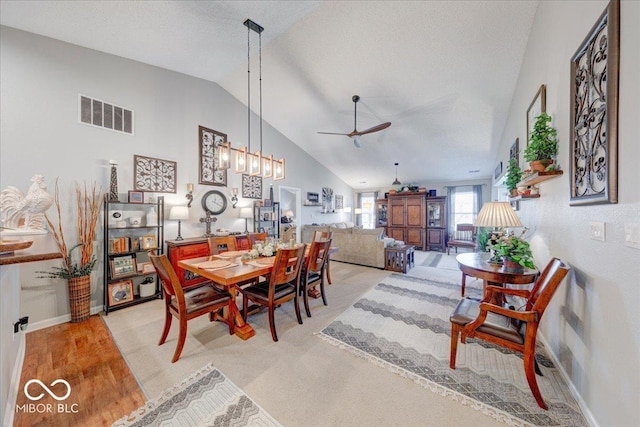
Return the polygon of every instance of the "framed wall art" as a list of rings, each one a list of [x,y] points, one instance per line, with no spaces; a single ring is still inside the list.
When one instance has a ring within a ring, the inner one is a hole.
[[[201,126],[199,126],[199,183],[206,185],[226,186],[227,182],[227,170],[218,168],[218,164],[219,146],[227,142],[227,135],[217,131]]]
[[[129,302],[134,300],[133,285],[132,280],[125,280],[118,282],[112,283],[108,285],[108,305],[113,306]]]
[[[176,193],[176,171],[177,165],[175,161],[165,160],[142,156],[138,155],[134,155],[134,190],[139,191],[157,192]]]
[[[128,202],[131,203],[144,203],[144,192],[140,191],[133,191],[129,190],[128,193]]]
[[[494,171],[494,179],[498,179],[502,173],[503,169],[503,164],[501,160],[496,167]]]
[[[134,255],[127,255],[125,256],[121,256],[113,257],[110,261],[110,266],[111,278],[116,278],[129,276],[137,273],[136,259]]]
[[[344,200],[342,195],[336,195],[335,198],[335,208],[336,210],[340,210],[344,208]]]
[[[509,155],[509,159],[515,159],[519,161],[519,138],[516,138],[514,143],[511,145]]]
[[[526,136],[527,146],[529,145],[530,137],[532,131],[534,126],[536,117],[542,113],[546,111],[546,86],[542,84],[533,99],[527,110],[526,117]]]
[[[246,198],[257,199],[262,199],[262,177],[258,176],[254,176],[246,174],[242,174],[242,197]]]
[[[619,0],[611,0],[575,53],[571,60],[570,137],[570,205],[606,203],[618,203],[618,109],[620,34],[620,7]]]

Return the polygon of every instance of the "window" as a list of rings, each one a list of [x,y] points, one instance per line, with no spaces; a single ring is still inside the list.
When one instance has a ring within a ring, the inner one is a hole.
[[[375,199],[372,193],[363,193],[361,200],[361,207],[362,211],[361,218],[361,223],[364,229],[375,229]]]
[[[456,189],[454,200],[454,220],[453,229],[455,230],[456,226],[461,223],[472,224],[476,213],[474,211],[474,195],[471,187],[467,188],[469,189],[463,188]]]

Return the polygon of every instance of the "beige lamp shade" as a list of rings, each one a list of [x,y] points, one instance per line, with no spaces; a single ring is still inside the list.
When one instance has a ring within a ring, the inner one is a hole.
[[[488,202],[483,205],[473,225],[476,227],[523,227],[523,226],[509,202],[496,202]]]
[[[240,207],[239,217],[242,218],[251,218],[253,217],[253,213],[251,208],[249,207],[242,207],[241,209]]]
[[[171,220],[185,220],[189,219],[189,211],[188,207],[184,206],[173,206],[170,211],[169,218]]]

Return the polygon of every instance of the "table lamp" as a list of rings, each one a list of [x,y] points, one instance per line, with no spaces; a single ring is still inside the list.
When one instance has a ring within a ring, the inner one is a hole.
[[[474,227],[486,227],[493,228],[489,242],[492,245],[496,243],[503,233],[502,228],[509,227],[524,227],[509,202],[501,202],[496,201],[492,202],[488,202],[483,205],[474,223]],[[492,252],[492,261],[496,261],[496,254]]]
[[[245,220],[245,234],[248,233],[248,219],[253,217],[253,212],[251,207],[241,207],[240,209],[239,216],[240,218],[244,218]]]
[[[169,218],[171,220],[178,220],[178,234],[175,240],[183,240],[183,237],[181,235],[181,220],[185,220],[189,219],[189,210],[187,206],[173,206],[170,211]]]

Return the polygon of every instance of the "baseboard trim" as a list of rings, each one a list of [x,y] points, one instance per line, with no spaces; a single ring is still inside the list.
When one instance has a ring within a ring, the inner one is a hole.
[[[69,322],[72,319],[70,314],[60,316],[32,323],[30,323],[27,333],[43,329],[60,324]],[[90,308],[90,314],[92,315],[97,314],[103,310],[103,306],[95,306]]]
[[[26,343],[25,334],[20,333],[18,339],[20,340],[15,364],[14,364],[12,373],[10,386],[8,392],[7,400],[5,408],[3,424],[5,426],[12,426],[14,421],[15,411],[22,370],[26,352]]]
[[[556,355],[551,349],[543,334],[539,333],[538,339],[544,346],[548,356],[552,359],[552,361],[567,385],[572,395],[578,404],[584,416],[590,427],[599,427],[599,426],[588,406],[574,385],[565,369],[556,356]]]

